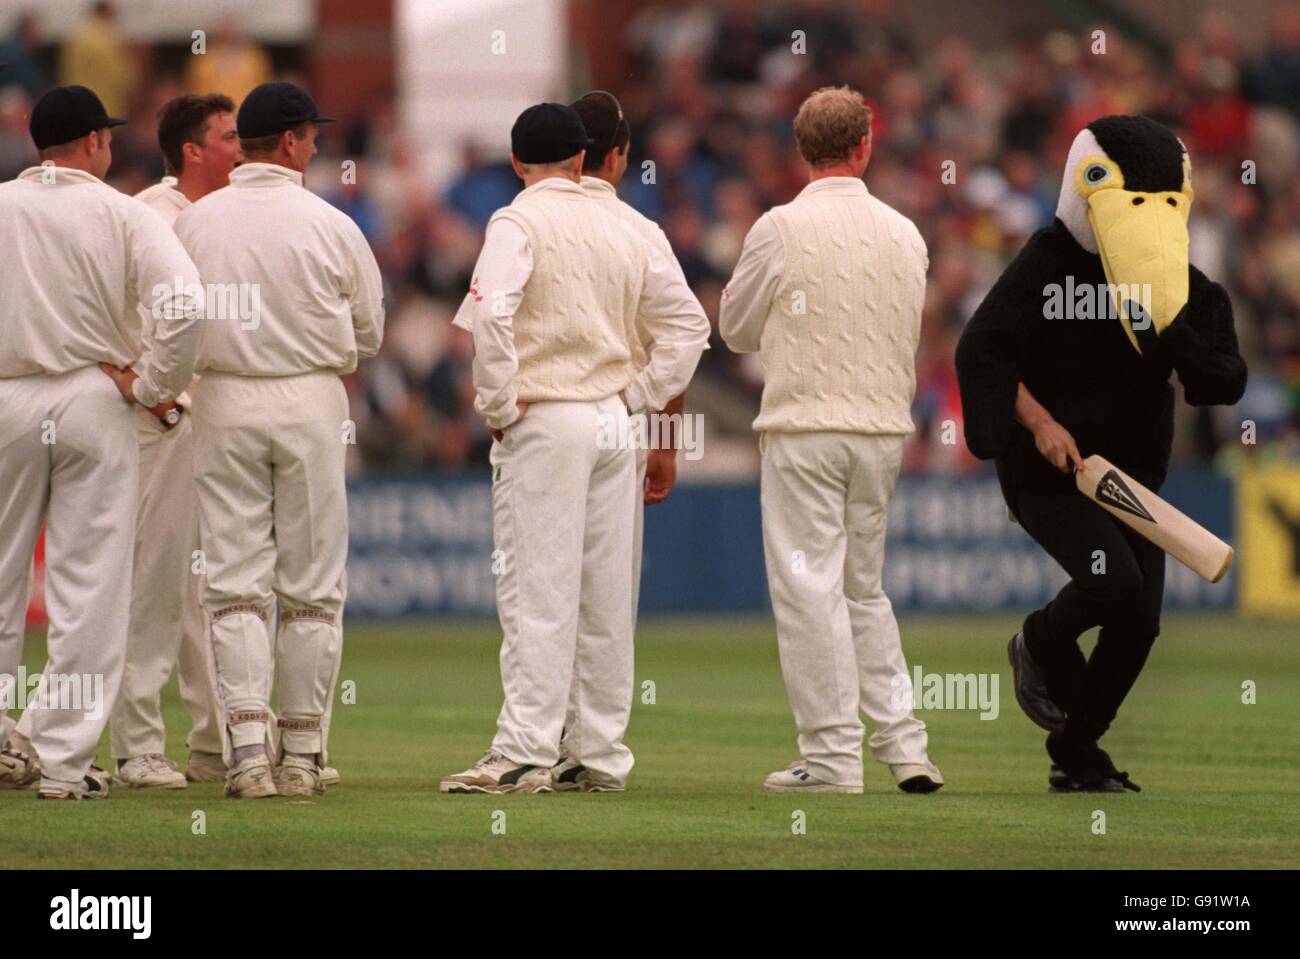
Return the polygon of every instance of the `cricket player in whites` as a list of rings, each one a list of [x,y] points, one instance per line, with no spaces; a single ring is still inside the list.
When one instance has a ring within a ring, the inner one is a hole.
[[[182,788],[186,781],[219,782],[226,777],[211,651],[203,623],[193,553],[198,546],[197,492],[194,482],[194,446],[190,396],[182,394],[180,422],[169,429],[140,415],[140,496],[130,638],[122,691],[110,722],[110,745],[118,766],[114,779],[133,787]],[[182,211],[210,193],[228,185],[230,172],[243,160],[231,98],[216,93],[203,96],[188,94],[172,99],[160,113],[158,137],[169,177],[136,195],[172,226]],[[165,735],[160,706],[160,693],[174,667],[178,667],[181,697],[190,714],[189,760],[183,776],[163,753]]]
[[[797,725],[800,760],[766,778],[766,791],[862,793],[862,711],[876,724],[868,743],[875,758],[889,766],[899,787],[906,792],[932,792],[944,785],[940,772],[928,759],[925,725],[913,716],[899,629],[881,583],[888,508],[899,472],[904,438],[914,427],[909,411],[915,390],[914,356],[919,336],[928,258],[924,242],[913,223],[871,195],[862,179],[871,155],[871,112],[860,94],[847,88],[823,88],[804,101],[794,121],[796,145],[809,168],[811,182],[791,203],[773,209],[755,222],[721,302],[720,331],[732,350],[759,353],[766,381],[755,429],[760,434],[762,515],[766,567],[775,615],[782,671]]]
[[[193,480],[193,435],[189,395],[183,392],[166,420],[138,407],[139,477],[130,625],[125,667],[119,696],[110,718],[110,749],[117,763],[114,780],[135,788],[184,788],[187,781],[224,781],[225,775],[209,644],[203,627],[192,554],[198,545],[197,497]],[[172,226],[180,212],[205,195],[228,184],[229,172],[242,160],[231,100],[221,94],[186,95],[171,100],[160,112],[158,138],[169,176],[136,196]],[[160,705],[161,691],[179,660],[180,694],[190,713],[189,760],[184,774],[164,755],[165,731]],[[25,712],[12,735],[19,749],[29,746],[32,712]],[[149,303],[140,304],[146,350],[152,341],[153,319]]]
[[[585,153],[581,188],[639,233],[680,273],[680,267],[663,229],[617,196],[616,188],[627,170],[631,128],[616,97],[607,91],[593,91],[572,103],[593,143]],[[665,419],[666,427],[656,429],[653,419],[647,425],[646,439],[667,440],[666,444],[651,449],[641,445],[636,449],[638,498],[634,506],[632,581],[632,624],[635,632],[641,574],[645,506],[665,501],[676,479],[677,435],[674,421]],[[553,770],[553,784],[556,791],[579,791],[587,775],[585,767],[568,755],[567,738],[561,744],[561,760]],[[638,317],[635,336],[630,339],[633,367],[638,372],[646,367],[653,338],[648,324]],[[685,393],[672,397],[660,412],[664,418],[683,415]],[[565,730],[576,728],[578,687],[574,682]]]
[[[476,407],[496,439],[492,451],[494,542],[503,564],[497,579],[497,604],[504,635],[500,662],[505,698],[492,747],[472,768],[441,780],[441,791],[455,793],[549,793],[564,731],[567,755],[584,769],[577,786],[583,791],[622,791],[634,761],[623,740],[631,709],[633,681],[632,588],[634,514],[638,497],[635,450],[608,437],[625,435],[629,414],[660,409],[686,387],[709,335],[707,318],[675,265],[621,217],[585,191],[580,182],[586,149],[593,144],[573,108],[546,102],[522,112],[512,130],[512,164],[526,189],[490,219],[471,291],[474,306],[455,321],[474,334]],[[645,368],[635,370],[631,345],[640,316],[652,344]],[[567,707],[576,680],[575,712],[565,732]]]
[[[193,479],[194,448],[189,395],[181,394],[178,423],[170,427],[155,418],[139,414],[140,489],[130,638],[121,694],[110,721],[110,749],[118,764],[115,780],[133,787],[183,788],[185,781],[222,781],[225,777],[211,653],[203,627],[192,554],[198,545],[197,496]],[[235,126],[233,101],[219,93],[205,96],[185,95],[168,102],[160,114],[158,138],[170,176],[136,196],[172,225],[181,212],[202,197],[228,184],[230,172],[243,158]],[[163,754],[165,735],[160,706],[161,688],[178,664],[181,695],[192,719],[189,761],[184,775]]]
[[[231,173],[230,184],[182,213],[175,228],[208,285],[224,285],[233,316],[209,320],[204,331],[194,403],[200,532],[206,563],[204,596],[224,718],[228,797],[247,798],[321,793],[326,749],[324,719],[340,661],[347,544],[345,452],[353,431],[341,376],[379,349],[384,321],[380,270],[362,232],[349,217],[303,188],[303,174],[315,153],[318,124],[328,122],[307,92],[287,82],[261,84],[243,100],[236,123],[246,162]],[[270,703],[274,659],[280,707],[278,748],[273,756]],[[274,644],[267,628],[278,599],[279,613]]]
[[[29,127],[43,164],[0,186],[0,244],[9,264],[0,274],[0,297],[7,315],[0,327],[0,635],[0,682],[12,683],[20,662],[35,542],[45,518],[49,658],[46,675],[60,677],[31,706],[31,742],[41,762],[41,799],[103,798],[108,794],[105,779],[90,774],[94,751],[118,694],[127,650],[137,498],[137,418],[123,396],[163,419],[174,418],[174,400],[192,379],[203,302],[196,268],[167,224],[148,208],[101,182],[111,164],[111,127],[124,122],[107,116],[99,98],[87,87],[66,85],[47,92],[33,108]],[[49,701],[65,677],[101,688],[98,713]],[[0,786],[23,786],[34,758],[9,744],[0,757]],[[150,303],[156,320],[147,351],[136,303]]]

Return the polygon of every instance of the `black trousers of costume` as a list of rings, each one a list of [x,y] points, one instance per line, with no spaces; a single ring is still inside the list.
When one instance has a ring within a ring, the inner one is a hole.
[[[1014,509],[1023,527],[1072,577],[1052,601],[1026,618],[1023,632],[1030,652],[1041,668],[1053,698],[1067,714],[1067,735],[1097,740],[1107,730],[1142,669],[1159,630],[1164,584],[1165,553],[1075,490],[1045,491],[1019,491]],[[1084,632],[1100,625],[1099,638],[1090,658],[1085,659],[1077,641]]]

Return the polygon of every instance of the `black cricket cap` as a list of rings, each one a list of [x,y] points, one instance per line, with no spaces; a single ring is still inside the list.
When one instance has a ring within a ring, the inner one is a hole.
[[[267,82],[253,89],[243,100],[237,115],[237,134],[242,139],[250,139],[277,134],[293,129],[307,122],[323,123],[334,122],[334,118],[321,115],[313,98],[302,88],[287,82]]]
[[[29,123],[29,131],[38,150],[69,143],[97,130],[125,124],[125,120],[108,116],[100,98],[91,90],[79,84],[52,88],[37,101],[32,110]]]
[[[519,115],[511,130],[511,151],[521,163],[549,163],[569,158],[590,146],[593,141],[588,135],[577,112],[562,103],[546,102],[529,107]]]

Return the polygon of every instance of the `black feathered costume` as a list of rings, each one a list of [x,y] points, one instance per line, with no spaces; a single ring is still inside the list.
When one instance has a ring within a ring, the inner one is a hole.
[[[1019,383],[1073,436],[1082,455],[1100,454],[1154,491],[1166,479],[1173,431],[1174,394],[1169,375],[1176,371],[1189,404],[1234,404],[1244,392],[1247,370],[1237,348],[1231,303],[1224,289],[1188,263],[1186,221],[1191,201],[1190,164],[1180,140],[1168,129],[1144,117],[1106,117],[1082,130],[1071,148],[1055,222],[1032,236],[980,305],[960,338],[956,359],[968,447],[977,457],[994,460],[1007,505],[1020,523],[1073,578],[1050,603],[1027,618],[1023,632],[1025,645],[1051,697],[1066,717],[1064,729],[1048,739],[1049,752],[1058,763],[1091,774],[1110,761],[1096,746],[1140,672],[1159,629],[1165,554],[1076,491],[1074,481],[1039,454],[1033,435],[1016,421],[1015,406]],[[1066,302],[1111,315],[1084,319],[1058,317],[1051,301],[1057,290],[1109,290],[1109,300]],[[1083,631],[1101,625],[1097,647],[1086,662],[1077,641]],[[1146,294],[1126,303],[1121,294],[1130,285]],[[1096,549],[1105,554],[1105,574],[1096,574]]]

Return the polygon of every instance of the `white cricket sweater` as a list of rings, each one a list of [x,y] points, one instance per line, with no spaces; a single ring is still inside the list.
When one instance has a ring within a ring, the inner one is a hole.
[[[636,318],[649,253],[642,239],[579,189],[524,190],[511,205],[496,211],[491,220],[508,219],[525,231],[534,264],[512,322],[518,365],[515,383],[519,402],[554,400],[586,401],[604,399],[628,386],[635,372],[630,344],[638,340]]]
[[[874,434],[909,434],[915,428],[909,411],[915,392],[915,360],[925,294],[928,259],[923,239],[911,221],[871,195],[860,180],[835,177],[813,182],[788,205],[776,207],[765,218],[779,235],[780,262],[757,346],[766,381],[760,412],[753,426],[757,431],[841,431]],[[724,335],[727,329],[724,301]]]
[[[276,378],[329,370],[343,375],[355,371],[359,357],[373,356],[380,348],[384,323],[383,289],[379,266],[362,232],[348,216],[302,186],[302,174],[272,163],[250,162],[237,167],[230,175],[230,185],[212,192],[182,212],[175,222],[176,233],[198,267],[210,298],[196,370]]]
[[[200,338],[203,303],[197,270],[170,227],[151,209],[98,180],[88,172],[64,167],[36,166],[23,171],[17,179],[0,185],[0,248],[6,261],[0,272],[0,300],[6,317],[0,324],[0,378],[61,374],[103,362],[120,367],[132,364],[139,376],[133,388],[137,399],[148,407],[177,396],[190,381]],[[157,329],[145,351],[143,326],[137,304],[144,304],[159,317]]]

